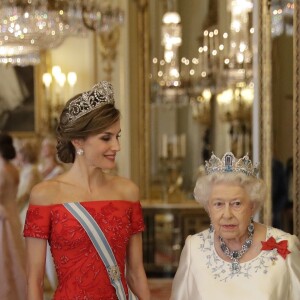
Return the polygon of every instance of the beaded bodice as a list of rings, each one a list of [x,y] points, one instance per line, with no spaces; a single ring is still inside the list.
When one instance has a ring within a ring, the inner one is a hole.
[[[63,205],[59,204],[50,206],[37,206],[31,205],[28,210],[24,232],[24,236],[44,239],[48,239],[57,272],[59,284],[55,294],[54,299],[93,299],[102,300],[116,299],[115,292],[110,282],[104,265],[85,231],[74,217],[67,211]],[[102,201],[80,202],[93,217],[104,232],[117,260],[120,269],[123,285],[126,286],[124,274],[125,270],[126,247],[131,236],[132,235],[143,230],[144,226],[140,203],[138,202],[124,201],[115,200],[117,201]]]

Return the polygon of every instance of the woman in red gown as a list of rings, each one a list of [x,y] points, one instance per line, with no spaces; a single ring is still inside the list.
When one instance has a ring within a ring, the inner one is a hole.
[[[141,233],[144,229],[144,224],[137,186],[130,180],[114,175],[110,175],[106,170],[116,168],[116,155],[120,148],[119,140],[120,134],[120,112],[115,108],[112,86],[107,82],[101,82],[90,90],[74,97],[67,102],[61,115],[57,130],[57,149],[59,159],[65,163],[72,163],[71,167],[64,173],[54,178],[36,185],[31,192],[29,208],[27,214],[24,235],[26,237],[28,290],[27,298],[31,300],[43,300],[43,284],[45,269],[46,247],[48,240],[58,276],[58,286],[54,295],[54,300],[78,300],[82,299],[91,300],[109,300],[120,299],[111,283],[111,279],[103,262],[86,232],[79,222],[65,207],[64,203],[74,203],[81,204],[101,228],[112,250],[119,268],[121,282],[125,292],[121,299],[129,299],[129,289],[141,300],[150,300],[150,295],[142,259],[142,238]]]

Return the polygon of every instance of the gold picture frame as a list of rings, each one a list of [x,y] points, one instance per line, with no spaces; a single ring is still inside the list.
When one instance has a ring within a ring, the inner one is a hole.
[[[41,118],[42,94],[41,70],[42,58],[41,63],[35,66],[32,65],[24,66],[0,65],[0,69],[3,89],[1,89],[0,102],[2,101],[0,113],[0,130],[12,134],[13,136],[22,138],[29,137],[33,137],[39,135],[41,130]]]

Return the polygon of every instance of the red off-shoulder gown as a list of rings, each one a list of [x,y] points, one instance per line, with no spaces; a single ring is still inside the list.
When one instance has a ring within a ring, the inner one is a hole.
[[[93,245],[83,228],[79,223],[62,204],[54,204],[56,205],[44,206],[30,205],[28,209],[24,230],[24,236],[34,238],[47,239],[49,243],[54,261],[58,277],[58,286],[55,292],[53,300],[117,300],[115,290],[111,284],[104,265]],[[135,202],[119,200],[112,201],[98,201],[80,202],[93,217],[104,233],[113,251],[120,269],[121,277],[126,293],[128,293],[125,277],[124,275],[125,269],[126,247],[131,236],[144,230],[144,224],[140,202]]]

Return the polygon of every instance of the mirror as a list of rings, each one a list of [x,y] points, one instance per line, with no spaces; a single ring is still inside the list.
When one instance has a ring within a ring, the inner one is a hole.
[[[294,224],[293,231],[300,238],[300,82],[300,18],[300,0],[295,0],[294,3],[295,7],[294,18],[294,61],[293,76],[294,74],[293,83],[294,81],[293,90],[293,226]]]
[[[187,6],[185,0],[169,1],[156,0],[149,2],[150,22],[150,154],[150,198],[162,200],[166,202],[182,202],[188,199],[193,199],[193,190],[197,178],[203,170],[204,161],[209,159],[212,151],[219,156],[230,150],[238,157],[251,152],[252,147],[251,124],[252,105],[254,94],[252,67],[253,50],[252,43],[254,29],[252,25],[252,1],[246,1],[244,6],[240,7],[238,13],[236,2],[220,0],[210,1],[206,0],[196,1]]]
[[[284,57],[286,63],[282,65],[286,67],[286,71],[291,84],[291,74],[293,74],[292,103],[287,102],[282,99],[276,101],[282,101],[287,105],[281,113],[285,114],[289,111],[287,119],[292,117],[292,126],[285,127],[288,132],[284,133],[289,137],[282,135],[287,145],[284,145],[284,155],[291,154],[291,144],[292,142],[293,171],[292,196],[293,200],[293,208],[289,210],[288,219],[292,217],[293,227],[293,233],[299,236],[300,232],[299,213],[300,198],[299,189],[299,178],[300,174],[299,167],[299,137],[300,133],[299,128],[299,77],[300,73],[298,72],[299,66],[299,27],[299,1],[294,1],[293,8],[293,41],[289,43],[290,49],[286,46],[279,48],[277,40],[277,46],[272,38],[272,5],[276,4],[287,5],[289,1],[262,1],[260,7],[261,15],[260,19],[261,25],[261,47],[260,58],[261,60],[260,77],[264,79],[260,85],[260,96],[261,102],[260,106],[261,132],[260,146],[261,152],[261,160],[263,168],[263,178],[271,188],[272,181],[272,162],[273,154],[280,149],[278,143],[284,142],[277,136],[273,140],[273,124],[277,126],[278,119],[276,113],[279,109],[281,103],[273,103],[272,94],[276,80],[276,72],[274,72],[274,64],[272,64],[272,55],[278,55],[279,51],[290,51],[290,58]],[[264,209],[264,223],[272,224],[272,208],[271,189]],[[283,91],[283,98],[291,98],[290,96],[286,97],[288,90],[291,91],[288,84]],[[290,231],[291,224],[289,224],[284,229]],[[293,56],[291,53],[291,47],[293,44]],[[292,138],[289,143],[288,137]],[[291,124],[288,119],[287,123]],[[293,59],[293,67],[291,62]],[[273,88],[272,85],[272,78],[273,80]]]
[[[132,118],[132,125],[135,130],[132,137],[132,174],[134,179],[140,186],[142,199],[150,199],[150,151],[151,147],[150,134],[150,88],[149,79],[151,59],[149,52],[149,33],[150,29],[149,20],[149,5],[150,1],[142,0],[136,0],[131,2],[130,10],[131,14],[132,42],[137,42],[138,47],[135,48],[131,54],[132,68],[136,71],[136,75],[132,74],[132,92],[131,97],[135,107],[141,107],[142,109],[137,117]],[[254,1],[257,8],[258,13],[255,21],[259,28],[258,36],[257,59],[256,92],[259,100],[253,116],[255,116],[254,125],[251,129],[255,129],[252,133],[258,141],[253,149],[255,149],[256,160],[261,162],[262,168],[262,176],[269,186],[271,186],[272,129],[271,125],[271,69],[272,65],[271,60],[271,21],[270,6],[271,2],[267,0]],[[294,25],[294,66],[293,71],[294,75],[293,96],[293,157],[294,161],[293,168],[293,194],[294,204],[293,211],[294,233],[300,236],[300,117],[300,94],[299,90],[300,84],[300,31],[300,0],[295,0]],[[263,215],[265,223],[271,224],[271,198],[269,196],[266,202]],[[137,137],[144,137],[138,141]]]

